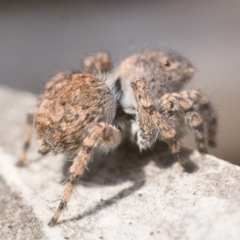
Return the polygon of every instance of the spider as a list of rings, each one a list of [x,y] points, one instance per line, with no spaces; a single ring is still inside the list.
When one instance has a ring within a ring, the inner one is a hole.
[[[50,152],[55,154],[62,153],[75,155],[60,203],[49,223],[50,227],[56,224],[72,193],[75,181],[82,175],[94,149],[100,146],[105,150],[116,148],[119,144],[127,139],[136,143],[140,150],[150,148],[157,141],[161,139],[167,142],[171,152],[185,169],[188,165],[181,153],[182,148],[179,143],[179,138],[183,129],[187,126],[194,131],[197,148],[202,154],[207,152],[205,140],[205,125],[207,128],[208,146],[215,146],[215,142],[217,126],[217,116],[209,100],[201,92],[194,90],[187,90],[181,91],[184,85],[192,79],[195,71],[193,66],[187,59],[173,51],[166,50],[156,51],[147,50],[130,56],[123,60],[106,82],[97,77],[111,71],[111,64],[110,57],[105,53],[99,53],[85,58],[83,62],[83,72],[65,73],[59,73],[46,84],[45,91],[39,98],[36,106],[29,111],[26,125],[23,152],[18,163],[24,165],[31,138],[31,133],[34,125],[37,135],[39,152],[44,155]]]

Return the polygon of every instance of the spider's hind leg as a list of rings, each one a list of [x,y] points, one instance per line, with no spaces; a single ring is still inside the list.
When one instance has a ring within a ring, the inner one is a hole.
[[[61,198],[61,201],[54,215],[49,223],[50,227],[51,226],[55,225],[59,218],[63,209],[65,208],[73,190],[74,184],[78,178],[82,175],[91,155],[93,148],[100,143],[103,143],[106,148],[109,149],[116,147],[120,143],[121,139],[121,134],[119,130],[112,126],[102,122],[93,127],[89,132],[87,136],[84,140],[81,148],[74,160],[72,166],[70,167],[68,180],[67,181],[64,192]]]
[[[35,106],[34,108],[31,108],[27,115],[25,130],[24,135],[24,141],[23,150],[21,155],[19,159],[18,160],[17,165],[19,166],[23,166],[25,164],[26,160],[27,153],[29,149],[32,135],[33,123],[35,110]]]

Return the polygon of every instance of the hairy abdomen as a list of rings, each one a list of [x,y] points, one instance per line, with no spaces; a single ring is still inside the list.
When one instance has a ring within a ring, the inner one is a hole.
[[[56,86],[45,92],[40,101],[35,118],[35,126],[38,138],[44,147],[55,153],[64,152],[74,152],[78,150],[89,129],[90,129],[99,122],[111,123],[115,115],[116,106],[114,97],[107,85],[89,74],[74,73],[69,79],[65,79],[62,81],[61,88]]]

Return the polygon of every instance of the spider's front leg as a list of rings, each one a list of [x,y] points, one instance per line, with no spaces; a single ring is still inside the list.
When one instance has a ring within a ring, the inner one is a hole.
[[[111,149],[116,147],[120,143],[121,139],[121,135],[120,131],[111,125],[101,122],[90,129],[88,134],[86,138],[84,139],[83,144],[80,150],[74,160],[73,164],[70,168],[69,172],[69,176],[66,184],[64,192],[61,198],[61,201],[59,205],[57,210],[49,223],[49,226],[53,226],[58,220],[63,209],[65,208],[73,190],[74,184],[75,182],[83,173],[87,163],[91,155],[93,148],[101,142],[107,149]]]
[[[193,103],[190,99],[184,95],[183,95],[176,93],[168,93],[170,94],[166,94],[160,99],[159,106],[160,111],[170,118],[176,114],[183,114],[185,121],[192,130],[193,128],[195,135],[195,139],[198,151],[202,153],[207,153],[207,150],[205,142],[205,136],[203,120],[200,114],[194,110]]]
[[[159,113],[154,107],[148,87],[145,81],[140,79],[133,82],[131,84],[135,97],[137,106],[137,119],[139,127],[140,135],[147,143],[149,138],[150,140],[149,145],[152,145],[156,141],[158,130],[163,138],[163,139],[167,141],[170,147],[172,154],[177,157],[178,162],[185,168],[187,167],[187,161],[182,157],[181,152],[181,148],[179,144],[177,139],[176,132],[164,116]],[[144,130],[151,129],[150,134]],[[146,136],[151,136],[147,139]]]
[[[203,119],[207,126],[208,145],[211,147],[216,147],[217,124],[218,121],[216,111],[207,97],[199,91],[195,90],[185,90],[181,92],[180,91],[181,96],[191,101],[193,105],[193,108],[200,113]]]

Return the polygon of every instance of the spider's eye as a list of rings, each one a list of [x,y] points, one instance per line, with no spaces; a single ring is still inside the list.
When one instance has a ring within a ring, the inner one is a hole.
[[[171,65],[169,61],[167,59],[164,63],[164,67],[165,66],[169,67]]]

